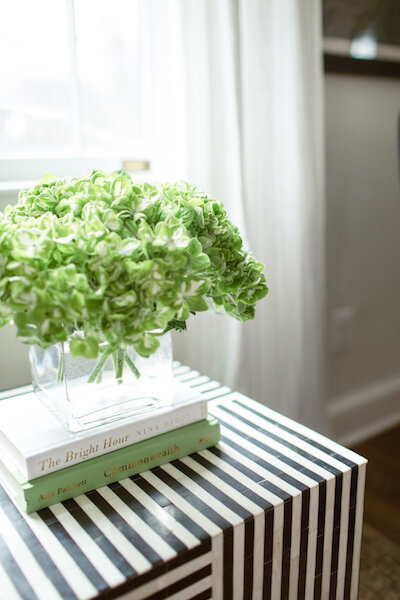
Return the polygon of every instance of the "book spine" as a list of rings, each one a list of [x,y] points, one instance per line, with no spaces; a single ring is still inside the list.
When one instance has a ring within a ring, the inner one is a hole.
[[[20,482],[26,512],[30,513],[87,492],[161,465],[209,447],[218,443],[220,436],[219,421],[213,417],[209,418],[133,445],[89,460],[82,463],[24,483]]]
[[[175,429],[207,418],[208,409],[206,400],[200,397],[197,400],[170,408],[164,411],[150,415],[138,420],[123,423],[100,433],[94,433],[83,439],[79,439],[39,455],[31,456],[26,459],[26,468],[22,472],[28,481],[102,455],[145,440],[151,437],[165,433]]]

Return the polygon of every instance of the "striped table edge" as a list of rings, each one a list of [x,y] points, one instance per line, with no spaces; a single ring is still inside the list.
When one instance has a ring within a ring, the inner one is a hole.
[[[0,488],[0,598],[7,600],[118,598],[133,600],[245,599],[300,600],[357,600],[366,463],[365,459],[301,425],[179,363],[175,363],[174,375],[210,399],[209,411],[220,419],[224,438],[218,446],[67,501],[28,516],[19,511]]]

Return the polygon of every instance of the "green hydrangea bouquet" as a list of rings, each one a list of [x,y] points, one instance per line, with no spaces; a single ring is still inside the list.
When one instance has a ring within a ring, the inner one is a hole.
[[[0,328],[7,323],[15,323],[18,337],[22,342],[46,347],[69,340],[71,355],[99,359],[98,370],[111,353],[119,371],[128,358],[125,350],[130,345],[142,356],[151,356],[159,346],[158,335],[172,329],[183,330],[190,315],[222,306],[228,314],[242,321],[254,318],[255,303],[267,293],[263,265],[245,250],[238,230],[229,220],[223,205],[185,182],[156,184],[134,182],[126,171],[121,170],[107,174],[97,170],[87,177],[61,179],[46,174],[38,185],[27,191],[21,191],[18,203],[0,214]]]

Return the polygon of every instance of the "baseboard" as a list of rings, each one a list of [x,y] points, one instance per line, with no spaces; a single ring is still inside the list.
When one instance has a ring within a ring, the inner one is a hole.
[[[375,436],[387,429],[400,423],[400,376],[395,376],[331,400],[328,412],[332,435],[340,443],[347,446],[353,445],[366,439]]]

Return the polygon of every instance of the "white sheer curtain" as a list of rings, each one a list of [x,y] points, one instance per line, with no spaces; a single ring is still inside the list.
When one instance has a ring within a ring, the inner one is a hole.
[[[145,40],[150,93],[148,101],[155,170],[167,178],[184,177],[222,200],[256,257],[265,263],[270,294],[259,304],[255,321],[243,325],[223,316],[203,314],[189,322],[189,332],[175,337],[175,354],[177,358],[262,402],[321,430],[325,429],[324,407],[325,351],[323,139],[322,118],[322,82],[320,0],[217,0],[144,0],[141,17],[148,20],[153,35]]]

